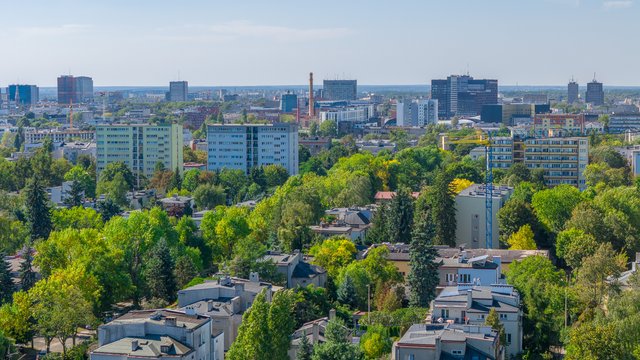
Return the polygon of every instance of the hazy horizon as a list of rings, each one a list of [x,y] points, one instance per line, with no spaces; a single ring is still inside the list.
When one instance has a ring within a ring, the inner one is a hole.
[[[306,84],[308,73],[313,70],[317,84],[323,79],[354,78],[361,84],[398,85],[428,85],[431,79],[469,72],[475,78],[493,78],[511,86],[563,86],[573,77],[583,86],[594,77],[608,86],[640,86],[640,50],[633,45],[632,35],[640,32],[638,0],[502,0],[484,1],[462,0],[438,1],[339,1],[331,0],[310,4],[289,0],[270,2],[251,0],[233,3],[196,0],[177,2],[147,0],[96,2],[73,0],[20,2],[0,0],[1,46],[4,56],[0,57],[0,87],[15,83],[35,84],[42,87],[55,87],[57,75],[68,74],[92,76],[96,86],[123,86],[113,84],[157,84],[135,86],[166,86],[171,80],[185,79],[192,86],[295,86],[286,84]]]

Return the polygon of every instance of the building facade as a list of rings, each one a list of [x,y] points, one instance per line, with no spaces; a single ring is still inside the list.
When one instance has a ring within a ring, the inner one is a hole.
[[[585,119],[584,114],[539,114],[534,117],[534,134],[542,136],[549,136],[550,134],[561,135],[582,135],[585,131]]]
[[[168,100],[172,102],[184,102],[188,100],[188,81],[170,81],[170,87],[168,96]]]
[[[322,91],[324,100],[357,100],[357,80],[323,80],[323,87]]]
[[[585,97],[585,102],[590,103],[595,106],[599,106],[604,105],[604,98],[603,83],[598,82],[594,79],[593,81],[588,83],[586,92]]]
[[[211,318],[197,314],[191,309],[184,311],[162,309],[160,310],[150,310],[132,311],[98,328],[98,348],[90,352],[90,360],[123,360],[146,359],[206,360],[223,360],[224,355],[223,342],[223,333],[212,333]]]
[[[491,309],[495,309],[504,328],[506,337],[506,356],[514,356],[522,352],[523,329],[522,319],[523,315],[520,305],[520,295],[512,286],[503,284],[479,285],[470,283],[445,288],[439,296],[432,302],[430,318],[433,323],[451,322],[455,324],[478,325],[483,325]]]
[[[636,113],[616,113],[609,116],[609,130],[613,132],[621,132],[627,130],[635,130],[640,129],[640,114]]]
[[[276,123],[274,124],[216,124],[207,126],[208,170],[233,169],[239,169],[248,173],[252,167],[275,164],[283,166],[292,175],[298,174],[298,131],[297,124],[291,123]]]
[[[64,105],[77,104],[83,102],[90,102],[93,98],[93,81],[91,77],[81,76],[76,77],[71,75],[63,75],[57,78],[57,89],[58,103]]]
[[[34,85],[9,85],[7,89],[7,100],[10,102],[15,102],[21,105],[30,106],[36,104],[39,100],[39,88]]]
[[[63,130],[59,129],[41,130],[33,130],[25,131],[25,144],[33,144],[43,142],[46,137],[50,138],[53,143],[57,143],[68,142],[76,140],[87,141],[91,141],[95,139],[96,131],[71,129]]]
[[[336,122],[337,124],[346,122],[351,123],[360,123],[369,121],[370,118],[374,116],[375,108],[374,104],[367,106],[349,107],[320,111],[320,121],[326,121],[328,120]]]
[[[573,81],[572,81],[568,83],[567,92],[567,101],[570,105],[571,104],[578,102],[579,98],[579,86],[577,82]]]
[[[290,113],[294,111],[294,109],[298,109],[298,98],[296,94],[286,93],[288,94],[283,94],[281,95],[280,104],[280,111],[284,113]]]
[[[484,248],[500,249],[498,219],[497,217],[498,211],[502,208],[513,192],[513,188],[505,186],[493,186],[492,191],[492,228],[491,247],[489,244],[486,234],[487,215],[486,206],[486,197],[487,187],[483,184],[473,184],[456,195],[455,199],[456,211],[456,246],[464,246],[469,249]]]
[[[157,163],[162,163],[166,169],[183,171],[183,134],[182,126],[177,124],[165,125],[131,124],[129,125],[101,125],[96,127],[97,161],[97,169],[98,175],[109,163],[121,162],[128,166],[134,174],[142,174],[147,177],[152,177]]]
[[[577,187],[582,190],[586,188],[586,184],[584,176],[584,170],[588,164],[589,144],[589,139],[586,137],[569,137],[565,138],[534,138],[525,140],[524,153],[524,165],[531,170],[540,169],[544,170],[544,178],[546,185],[552,187],[563,184],[567,184]]]
[[[404,127],[423,127],[432,124],[436,124],[438,121],[438,100],[434,99],[419,99],[421,100],[409,101],[398,101],[396,104],[396,120],[397,126]]]
[[[488,104],[498,104],[498,81],[487,79],[476,79],[467,75],[452,75],[444,79],[431,80],[431,98],[438,100],[438,114],[440,118],[447,119],[457,116],[475,116],[480,114],[482,110],[482,106]]]

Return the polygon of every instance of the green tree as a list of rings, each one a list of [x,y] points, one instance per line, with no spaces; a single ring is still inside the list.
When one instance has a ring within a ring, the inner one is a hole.
[[[430,207],[432,214],[431,218],[435,225],[435,231],[434,244],[439,245],[444,245],[455,246],[456,219],[455,214],[456,210],[455,205],[455,197],[450,187],[451,179],[445,172],[441,171],[436,176],[434,184],[427,193],[427,203]]]
[[[26,217],[30,227],[30,235],[32,240],[47,238],[52,227],[51,222],[51,214],[45,189],[36,178],[32,178],[27,181],[27,184],[24,190],[25,194]]]
[[[334,278],[338,276],[340,269],[346,266],[350,263],[355,260],[357,250],[354,243],[343,237],[334,237],[326,240],[313,246],[308,253],[313,257],[313,263],[322,267],[327,270],[328,274]]]
[[[196,205],[198,209],[212,209],[220,205],[224,205],[226,201],[226,196],[224,188],[222,186],[209,184],[204,184],[198,186],[193,193],[194,200]]]
[[[165,239],[161,239],[148,254],[145,263],[145,267],[144,276],[146,280],[146,284],[148,291],[148,296],[151,300],[153,298],[162,299],[170,303],[175,299],[177,289],[176,280],[173,272],[174,266],[174,262],[171,256],[170,251]]]
[[[312,358],[314,360],[364,360],[364,355],[360,350],[358,346],[352,344],[349,340],[349,331],[344,325],[341,319],[334,319],[329,321],[326,328],[325,333],[326,342],[315,346]]]
[[[175,263],[175,267],[173,271],[177,289],[182,289],[187,284],[195,277],[198,275],[198,271],[191,258],[187,255],[183,255],[178,258]]]
[[[201,170],[196,169],[192,169],[185,172],[184,173],[184,177],[182,183],[182,187],[187,190],[191,192],[195,191],[199,184],[199,179],[201,172]]]
[[[560,333],[564,325],[564,305],[566,286],[564,280],[565,274],[554,266],[549,259],[541,256],[531,256],[511,264],[507,273],[507,282],[515,287],[521,295],[524,315],[523,328],[524,335],[523,339],[525,348],[535,353],[542,353],[547,351],[550,345],[556,345],[560,343]]]
[[[119,206],[125,207],[129,205],[127,199],[126,195],[128,191],[127,184],[125,177],[122,173],[117,173],[112,180],[97,187],[106,191],[106,199],[111,201]]]
[[[296,360],[311,360],[312,355],[313,351],[313,348],[308,339],[307,333],[303,333],[303,335],[301,338],[298,350],[296,354]]]
[[[120,214],[122,210],[118,204],[111,199],[108,198],[103,201],[97,202],[97,211],[102,217],[105,221],[109,221],[113,216]]]
[[[571,268],[576,269],[582,264],[584,258],[593,255],[598,246],[596,239],[592,235],[588,234],[581,230],[571,228],[571,229],[560,232],[557,237],[556,246],[556,255],[564,260]]]
[[[52,222],[54,230],[61,230],[69,228],[78,229],[82,229],[87,228],[100,230],[104,225],[101,214],[90,208],[86,208],[79,206],[66,209],[57,209],[52,212]]]
[[[0,331],[2,331],[8,336],[16,341],[16,343],[25,344],[31,341],[34,335],[34,320],[32,316],[33,310],[32,302],[27,292],[23,291],[18,291],[13,294],[13,301],[0,306]]]
[[[273,295],[273,299],[270,306],[268,319],[271,350],[271,358],[278,359],[289,359],[288,352],[290,345],[290,337],[294,330],[295,323],[292,314],[294,303],[294,293],[290,290],[277,292]]]
[[[68,193],[67,198],[63,200],[66,206],[73,207],[77,207],[82,206],[83,202],[84,195],[84,191],[82,185],[79,181],[72,181],[72,183]]]
[[[392,347],[392,342],[390,338],[388,329],[382,326],[374,326],[376,325],[367,327],[367,332],[360,338],[360,344],[362,351],[367,359],[380,359],[386,354],[390,354]]]
[[[410,265],[411,271],[408,276],[408,283],[411,289],[410,298],[410,302],[411,306],[420,307],[428,307],[430,303],[435,297],[436,288],[439,282],[438,269],[439,265],[436,261],[438,254],[437,250],[433,246],[433,239],[435,236],[435,227],[429,209],[417,214],[412,236],[410,251]]]
[[[13,293],[15,290],[15,285],[12,277],[10,265],[5,259],[5,254],[2,252],[0,252],[0,305],[11,300]]]
[[[338,133],[336,122],[331,120],[326,120],[320,123],[318,132],[320,136],[327,137],[337,137]]]
[[[268,165],[263,167],[266,184],[266,186],[270,187],[279,186],[283,185],[285,183],[289,176],[287,169],[280,165],[276,164]]]
[[[503,207],[499,209],[497,216],[499,226],[500,238],[502,242],[507,243],[507,241],[513,234],[517,232],[525,225],[529,225],[534,234],[534,238],[539,242],[543,241],[542,230],[539,225],[538,221],[530,205],[524,201],[513,198],[507,201]]]
[[[69,170],[64,176],[64,181],[72,181],[77,182],[80,184],[82,191],[84,191],[85,196],[89,198],[94,198],[96,190],[96,180],[85,168],[80,165],[76,165]]]
[[[537,248],[536,244],[534,240],[534,235],[530,225],[526,224],[521,227],[517,232],[513,234],[508,238],[507,243],[510,245],[509,250],[536,250]]]
[[[218,206],[214,211],[208,212],[204,215],[201,225],[201,229],[204,239],[213,251],[215,261],[221,261],[232,258],[233,250],[237,242],[251,233],[248,221],[249,210],[244,207],[228,207]]]
[[[485,325],[491,326],[492,329],[498,333],[501,344],[506,346],[506,335],[504,327],[500,322],[497,311],[493,308],[491,308],[485,320]]]
[[[600,324],[587,322],[570,330],[569,339],[566,349],[566,355],[565,359],[570,360],[610,360],[629,359],[628,355],[625,351],[616,332],[613,324]]]
[[[414,210],[413,199],[409,190],[405,188],[400,188],[390,201],[387,214],[387,233],[389,237],[387,241],[394,243],[402,242],[403,243],[408,243],[411,239],[411,230],[413,222]]]
[[[610,243],[604,243],[599,246],[593,255],[583,259],[582,263],[577,272],[576,281],[576,285],[579,290],[579,294],[584,303],[589,307],[594,308],[603,304],[604,299],[608,296],[614,294],[619,290],[616,284],[608,281],[609,278],[618,278],[621,272],[626,269],[626,256],[622,253],[616,253]]]
[[[575,187],[568,185],[560,185],[552,189],[544,190],[534,193],[532,200],[532,205],[540,221],[551,231],[555,233],[562,231],[565,223],[571,216],[572,211],[581,200],[580,191]]]
[[[100,189],[102,184],[103,185],[114,180],[117,174],[121,174],[125,182],[125,189],[131,189],[134,187],[135,181],[134,175],[128,167],[124,163],[120,162],[113,162],[107,164],[105,168],[101,171],[98,183],[98,193],[101,194],[108,192]]]
[[[20,282],[20,286],[21,290],[26,291],[35,285],[36,281],[36,277],[35,273],[32,268],[33,258],[32,251],[29,246],[25,246],[23,250],[23,255],[24,259],[20,265],[19,274]]]
[[[167,190],[171,190],[176,189],[180,190],[182,186],[182,178],[180,174],[180,170],[177,166],[176,168],[172,173],[171,178],[169,184],[168,182]]]
[[[338,288],[337,293],[337,300],[341,303],[346,305],[352,308],[357,308],[358,302],[357,294],[356,290],[355,285],[351,277],[347,274]]]

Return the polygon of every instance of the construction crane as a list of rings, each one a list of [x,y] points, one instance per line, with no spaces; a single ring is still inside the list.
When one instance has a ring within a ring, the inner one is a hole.
[[[475,134],[458,136],[443,136],[441,139],[441,148],[448,151],[449,145],[468,144],[475,144],[480,146],[484,146],[485,150],[486,165],[485,172],[485,243],[486,247],[490,249],[493,248],[493,175],[492,171],[493,165],[493,152],[491,144],[492,137],[490,130],[485,134],[482,130],[478,129]]]

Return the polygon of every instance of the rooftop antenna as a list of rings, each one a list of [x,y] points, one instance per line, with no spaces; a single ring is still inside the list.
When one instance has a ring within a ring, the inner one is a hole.
[[[593,81],[596,82],[596,72],[594,72],[594,74]]]
[[[467,63],[466,75],[469,76],[470,76],[469,73],[470,75],[469,68],[469,63]]]

